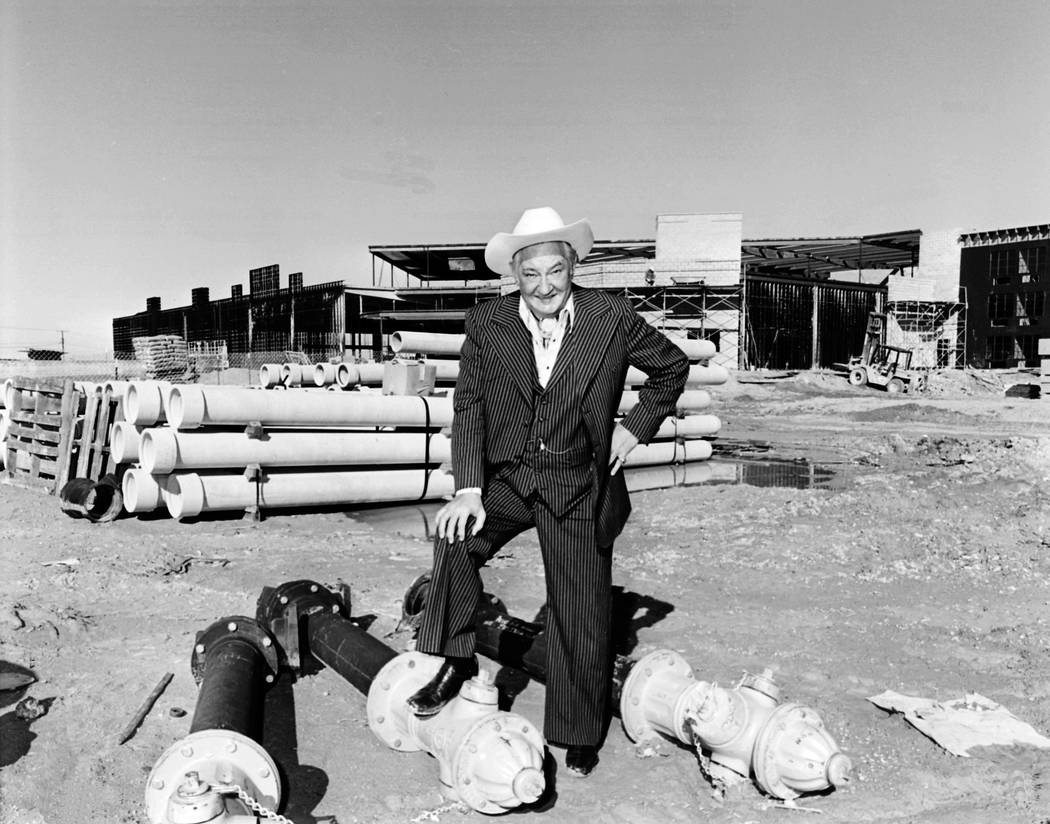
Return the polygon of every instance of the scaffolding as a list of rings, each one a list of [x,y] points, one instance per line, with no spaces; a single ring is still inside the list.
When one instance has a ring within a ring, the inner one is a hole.
[[[624,286],[618,290],[606,290],[619,294],[631,302],[637,312],[670,339],[690,339],[711,340],[716,346],[716,355],[710,362],[733,369],[737,368],[739,361],[742,291],[740,286],[716,287],[698,284],[657,287]]]
[[[965,302],[947,301],[894,301],[887,303],[886,311],[887,317],[886,344],[912,350],[912,366],[916,368],[960,368],[966,363]]]

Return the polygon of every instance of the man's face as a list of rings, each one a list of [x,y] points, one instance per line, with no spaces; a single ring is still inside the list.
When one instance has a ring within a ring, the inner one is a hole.
[[[521,295],[532,312],[539,319],[557,315],[567,302],[571,292],[574,257],[571,247],[563,242],[536,244],[520,250],[513,259],[513,269]]]

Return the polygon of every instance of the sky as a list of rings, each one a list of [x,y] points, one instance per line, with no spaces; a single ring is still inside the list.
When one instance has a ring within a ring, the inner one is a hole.
[[[1050,4],[1042,0],[684,0],[557,0],[340,0],[336,2],[270,2],[266,0],[6,0],[0,6],[0,358],[27,347],[65,347],[74,356],[112,349],[111,318],[141,311],[151,295],[168,307],[189,304],[191,288],[205,286],[222,298],[255,267],[278,263],[283,275],[302,270],[306,285],[331,280],[371,284],[370,244],[477,243],[512,227],[524,208],[550,204],[568,221],[589,217],[599,240],[653,238],[658,213],[742,212],[744,238],[835,236],[909,229],[998,228],[1050,222]]]

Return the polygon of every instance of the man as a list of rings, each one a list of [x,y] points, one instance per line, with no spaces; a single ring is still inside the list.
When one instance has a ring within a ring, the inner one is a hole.
[[[642,319],[625,299],[572,285],[574,266],[593,246],[593,234],[586,219],[569,225],[550,207],[526,210],[512,233],[497,233],[486,246],[486,263],[494,272],[515,277],[519,292],[479,304],[467,313],[452,427],[452,460],[457,493],[437,515],[433,575],[415,648],[446,658],[435,677],[408,700],[417,716],[433,715],[455,696],[463,682],[476,673],[474,618],[481,587],[479,568],[519,532],[536,527],[544,565],[547,596],[547,683],[544,730],[548,742],[567,747],[566,766],[571,775],[586,776],[595,767],[606,720],[611,674],[611,556],[613,543],[631,510],[622,468],[636,444],[648,441],[674,407],[688,375],[688,363],[682,352]],[[613,426],[629,364],[648,374],[636,407]]]

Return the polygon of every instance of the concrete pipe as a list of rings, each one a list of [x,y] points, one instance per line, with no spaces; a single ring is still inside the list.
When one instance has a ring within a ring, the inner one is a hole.
[[[129,381],[114,380],[112,381],[108,381],[103,384],[103,393],[108,392],[112,398],[124,398]]]
[[[706,360],[714,357],[717,351],[714,342],[707,340],[674,338],[670,341],[682,350],[690,361],[697,361]]]
[[[360,385],[369,386],[379,386],[383,384],[384,364],[375,362],[365,362],[354,364],[348,363],[340,364],[337,368],[335,382],[340,388],[348,390]]]
[[[379,386],[383,385],[387,366],[398,364],[421,364],[425,367],[433,367],[435,372],[435,380],[447,382],[455,381],[458,377],[459,369],[459,360],[426,360],[418,361],[397,359],[383,363],[363,363],[357,365],[358,373],[358,383],[367,386]]]
[[[335,382],[340,388],[346,390],[353,389],[359,382],[359,374],[356,364],[344,362],[337,365],[336,369]]]
[[[691,365],[687,379],[686,386],[722,385],[728,381],[728,372],[724,366],[695,363]],[[643,371],[635,367],[629,367],[625,381],[627,385],[642,385],[648,377]]]
[[[454,493],[455,487],[452,475],[440,469],[428,470],[413,469],[407,470],[275,473],[266,475],[260,484],[250,480],[243,475],[205,475],[189,473],[170,476],[164,501],[171,516],[177,519],[197,516],[203,512],[246,509],[257,505],[264,508],[301,507],[395,501],[409,501],[440,498]]]
[[[268,363],[262,365],[259,370],[259,375],[261,388],[270,389],[282,383],[282,364]]]
[[[125,420],[131,424],[145,426],[165,420],[165,395],[171,391],[172,383],[163,381],[130,381],[126,389],[124,400],[124,412]]]
[[[687,415],[681,418],[668,418],[661,425],[653,440],[672,438],[694,438],[715,436],[721,429],[721,420],[716,415]]]
[[[441,355],[459,355],[466,336],[461,334],[429,333],[402,331],[396,331],[390,335],[390,349],[397,354],[403,351],[422,354]]]
[[[414,652],[399,654],[348,619],[349,606],[322,585],[302,580],[263,590],[257,609],[259,620],[270,625],[287,656],[290,668],[297,672],[304,657],[315,657],[367,696],[367,715],[371,731],[387,746],[401,752],[425,751],[437,760],[443,794],[484,814],[498,814],[539,800],[546,786],[543,770],[544,742],[537,725],[517,714],[498,710],[498,693],[491,674],[482,668],[438,714],[420,719],[408,707],[407,698],[436,675],[442,658]]]
[[[138,467],[128,469],[122,478],[121,487],[125,511],[133,514],[154,511],[167,499],[171,476],[155,476]]]
[[[313,371],[313,382],[316,386],[323,387],[333,384],[336,380],[336,371],[337,365],[332,363],[322,362],[315,365]]]
[[[295,363],[284,363],[281,368],[281,381],[285,386],[292,387],[300,387],[304,382],[308,382],[313,386],[313,373],[312,368]]]
[[[677,412],[682,413],[705,410],[711,403],[711,396],[706,390],[692,390],[686,389],[677,401]],[[618,411],[622,414],[626,414],[637,405],[639,392],[635,390],[624,390]]]
[[[189,734],[168,748],[156,762],[147,780],[145,799],[149,824],[246,824],[259,821],[260,809],[275,815],[282,796],[281,777],[275,762],[260,742],[262,710],[267,685],[274,682],[278,667],[277,649],[270,634],[258,623],[248,617],[235,615],[222,618],[197,635],[191,662],[192,673],[200,686]]]
[[[712,451],[712,446],[710,442],[703,440],[688,440],[676,441],[660,441],[637,446],[627,457],[627,466],[646,466],[703,461],[711,457]]]
[[[139,461],[139,453],[141,434],[146,427],[131,424],[126,421],[115,421],[111,427],[110,446],[112,458],[118,464],[131,463]]]
[[[13,378],[6,378],[0,386],[0,407],[11,409],[13,402],[12,396],[13,390]]]
[[[242,425],[253,420],[271,426],[429,426],[438,428],[452,425],[452,398],[432,398],[385,396],[378,393],[314,392],[303,391],[263,392],[251,389],[184,385],[175,388],[171,394],[170,424],[177,429],[190,429],[205,425]]]
[[[141,440],[140,458],[143,469],[154,474],[166,474],[179,469],[206,468],[243,468],[251,464],[266,466],[325,466],[367,464],[440,464],[451,460],[451,441],[447,435],[429,432],[407,433],[402,432],[282,431],[269,432],[264,440],[249,438],[241,432],[179,431],[168,428],[144,430]]]

